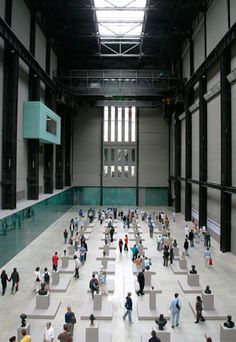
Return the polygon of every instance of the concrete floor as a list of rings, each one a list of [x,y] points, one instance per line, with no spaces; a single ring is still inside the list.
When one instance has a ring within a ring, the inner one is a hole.
[[[17,267],[19,271],[21,280],[18,293],[10,295],[10,283],[5,294],[0,300],[0,326],[1,336],[0,341],[7,341],[10,336],[15,334],[20,322],[19,315],[26,310],[29,303],[35,296],[33,289],[35,277],[34,272],[36,266],[40,266],[42,271],[47,266],[51,271],[51,257],[56,250],[61,256],[65,246],[63,242],[63,230],[69,227],[70,219],[78,215],[79,206],[75,206],[66,213],[35,240],[4,266],[10,276],[13,267]],[[155,321],[139,321],[137,317],[137,302],[144,299],[137,296],[134,289],[134,276],[132,270],[131,254],[124,252],[120,255],[116,241],[116,272],[114,276],[110,275],[115,281],[115,290],[114,295],[109,295],[103,300],[113,302],[113,321],[98,321],[99,327],[102,331],[110,332],[113,342],[141,342],[141,333],[149,332],[156,327]],[[196,342],[205,341],[204,334],[212,336],[214,342],[219,341],[219,330],[221,321],[207,321],[198,325],[194,324],[195,318],[189,306],[189,301],[195,303],[196,294],[184,294],[177,282],[187,276],[181,275],[174,275],[171,269],[162,266],[162,253],[156,250],[156,238],[149,238],[147,223],[141,222],[145,242],[144,246],[149,247],[145,254],[153,259],[152,271],[158,272],[154,277],[158,282],[162,290],[162,295],[165,301],[169,304],[174,293],[179,292],[183,305],[181,312],[180,326],[171,332],[171,342]],[[87,261],[84,266],[80,268],[80,277],[77,281],[72,275],[61,275],[72,279],[66,293],[51,293],[52,297],[61,299],[61,305],[52,324],[55,330],[56,337],[61,332],[67,305],[71,305],[77,317],[77,321],[74,333],[74,342],[82,342],[88,321],[80,321],[80,316],[83,312],[83,308],[92,301],[91,295],[87,293],[89,281],[93,270],[98,269],[100,262],[96,261],[96,257],[102,255],[98,247],[103,245],[102,239],[102,229],[96,219],[95,227],[88,241],[88,251]],[[212,241],[213,269],[206,269],[203,257],[204,249],[203,242],[190,250],[189,265],[195,264],[200,276],[200,282],[204,285],[209,284],[215,296],[215,305],[219,305],[236,320],[236,298],[235,294],[236,268],[236,257],[230,253],[222,254],[219,250],[219,244]],[[182,214],[177,214],[175,223],[170,224],[171,236],[177,239],[179,246],[183,247],[185,222]],[[48,320],[38,319],[30,319],[32,342],[43,342],[43,327]],[[132,292],[134,310],[133,315],[134,324],[130,326],[127,321],[122,320],[125,298],[128,291]],[[163,210],[171,219],[171,213],[168,208],[144,208],[150,212]],[[123,230],[123,225],[119,221],[117,231],[117,238],[123,237],[127,230]],[[167,327],[171,330],[169,321]]]

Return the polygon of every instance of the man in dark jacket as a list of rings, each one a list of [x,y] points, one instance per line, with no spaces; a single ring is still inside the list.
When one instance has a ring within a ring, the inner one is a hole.
[[[131,317],[132,311],[132,303],[131,294],[132,296],[131,292],[128,292],[126,299],[125,305],[126,311],[124,315],[123,316],[123,320],[125,320],[128,314],[129,323],[132,324],[133,324],[132,319],[132,315]]]
[[[17,270],[17,268],[13,268],[13,271],[10,278],[10,281],[12,281],[12,286],[11,291],[12,295],[15,289],[16,293],[18,290],[20,278],[19,279],[19,274]]]
[[[149,342],[161,342],[161,340],[156,336],[156,332],[154,329],[151,333],[151,337],[152,336],[148,341]]]
[[[136,292],[139,297],[140,293],[142,295],[144,295],[144,292],[143,292],[145,284],[145,279],[144,274],[145,270],[143,268],[141,272],[139,272],[137,279],[137,280],[139,284],[139,291]]]

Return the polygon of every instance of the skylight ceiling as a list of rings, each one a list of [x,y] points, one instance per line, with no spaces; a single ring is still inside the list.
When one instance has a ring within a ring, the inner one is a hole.
[[[96,12],[98,28],[101,39],[114,39],[127,39],[125,38],[139,39],[142,33],[143,24],[144,16],[144,9],[146,5],[146,0],[94,0],[95,7],[98,8]]]

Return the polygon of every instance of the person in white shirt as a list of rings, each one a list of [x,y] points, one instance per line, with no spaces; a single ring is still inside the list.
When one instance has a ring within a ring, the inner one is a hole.
[[[55,337],[54,330],[52,326],[51,327],[51,322],[47,322],[45,327],[44,328],[44,340],[42,341],[47,342],[53,342]]]
[[[189,234],[189,227],[187,224],[185,227],[185,238],[187,238],[188,240]]]

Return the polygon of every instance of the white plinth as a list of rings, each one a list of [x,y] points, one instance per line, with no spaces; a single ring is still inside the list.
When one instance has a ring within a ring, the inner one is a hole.
[[[190,286],[199,286],[199,275],[197,274],[188,274],[187,277],[187,284]]]
[[[156,297],[156,309],[154,310],[150,310],[149,303],[149,296],[147,295],[143,295],[145,296],[140,296],[138,300],[138,309],[137,311],[139,320],[153,320],[159,316],[160,314],[164,314],[165,319],[170,319],[169,308],[169,306],[165,299],[160,295]]]
[[[68,267],[69,259],[67,256],[63,256],[62,258],[61,256],[61,267],[63,268],[67,268]]]
[[[204,292],[202,292],[202,301],[204,310],[214,310],[214,295],[212,294],[207,294]]]
[[[191,287],[188,283],[186,279],[182,279],[184,280],[178,281],[178,282],[181,288],[184,293],[201,293],[203,289],[201,285],[200,284],[196,286],[191,285]]]
[[[52,281],[51,285],[56,286],[54,285],[58,285],[60,280],[59,271],[56,271],[52,272],[52,279],[51,277]]]
[[[37,293],[36,298],[36,309],[48,309],[48,308],[50,304],[50,297],[49,293],[45,295],[38,295]]]
[[[231,342],[236,341],[236,328],[227,328],[222,325],[224,324],[221,324],[220,327],[220,342]]]
[[[98,324],[95,323],[93,326],[89,325],[86,329],[85,336],[85,341],[88,342],[99,342],[99,333]]]
[[[72,245],[68,245],[67,250],[68,248],[68,255],[70,256],[74,256],[75,252],[74,246]]]

